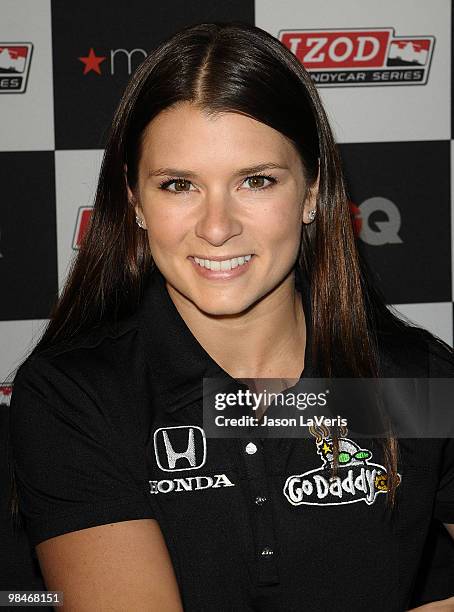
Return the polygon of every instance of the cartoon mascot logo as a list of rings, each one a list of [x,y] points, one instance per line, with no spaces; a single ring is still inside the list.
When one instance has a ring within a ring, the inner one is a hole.
[[[342,427],[339,439],[338,470],[336,476],[332,476],[331,471],[333,464],[333,444],[328,427],[319,428],[311,428],[311,432],[316,438],[317,453],[321,457],[322,466],[306,472],[288,477],[285,483],[283,491],[286,498],[293,505],[337,505],[353,503],[363,501],[369,505],[373,504],[377,495],[388,491],[388,477],[385,466],[371,461],[372,451],[361,447],[352,440],[346,437],[348,430]],[[401,481],[401,475],[398,473],[398,485]]]

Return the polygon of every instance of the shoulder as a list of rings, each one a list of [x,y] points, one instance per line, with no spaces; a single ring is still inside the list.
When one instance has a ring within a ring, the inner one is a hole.
[[[24,395],[28,397],[30,394],[54,406],[64,403],[67,409],[69,405],[85,406],[112,387],[112,383],[124,369],[123,365],[125,353],[131,360],[138,349],[136,323],[124,321],[114,327],[106,324],[76,337],[70,341],[56,343],[49,347],[31,353],[21,364],[14,375],[12,398],[13,405],[17,407],[19,399]]]
[[[20,366],[13,381],[9,412],[11,445],[20,453],[36,456],[43,451],[43,443],[47,453],[65,454],[64,446],[68,443],[73,450],[91,445],[109,447],[115,442],[117,448],[122,448],[122,432],[128,432],[124,440],[136,440],[140,433],[137,423],[142,389],[138,381],[145,380],[142,352],[139,346],[135,326],[121,328],[122,333],[109,333],[99,330],[80,338],[68,345],[60,344],[30,355]],[[32,450],[38,444],[42,444],[36,454]]]

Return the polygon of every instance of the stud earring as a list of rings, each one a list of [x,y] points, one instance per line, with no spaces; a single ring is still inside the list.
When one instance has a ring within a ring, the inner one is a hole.
[[[317,210],[313,209],[309,211],[308,216],[310,221],[313,221],[316,215],[316,211]]]
[[[143,229],[145,229],[143,223],[143,221],[141,219],[137,214],[136,216],[136,223]]]

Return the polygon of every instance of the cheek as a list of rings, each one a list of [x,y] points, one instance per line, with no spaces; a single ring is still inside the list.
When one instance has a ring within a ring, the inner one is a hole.
[[[144,206],[144,213],[146,218],[149,236],[150,241],[157,245],[169,247],[176,245],[180,243],[190,228],[189,220],[185,223],[185,217],[177,207],[169,207],[156,202],[152,205]]]
[[[298,239],[301,229],[301,212],[297,205],[289,205],[285,203],[279,203],[264,207],[260,214],[255,219],[254,227],[265,237],[270,240],[278,242],[291,240],[293,236]]]

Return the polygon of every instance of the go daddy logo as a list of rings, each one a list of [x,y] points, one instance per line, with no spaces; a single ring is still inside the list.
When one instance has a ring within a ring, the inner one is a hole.
[[[279,30],[278,39],[289,48],[309,72],[314,82],[321,87],[392,85],[423,85],[427,83],[435,41],[435,36],[422,36],[396,37],[393,28],[365,29],[293,30]]]
[[[321,438],[316,442],[317,452],[322,460],[322,466],[316,468],[300,474],[290,476],[285,483],[283,492],[288,501],[294,506],[303,505],[329,506],[347,504],[363,501],[369,506],[374,503],[378,493],[388,493],[388,475],[386,469],[383,465],[371,462],[372,453],[369,449],[361,448],[355,441],[341,436],[339,440],[339,474],[331,477],[331,469],[333,465],[333,443],[331,438]],[[397,485],[401,482],[402,476],[397,473]]]

